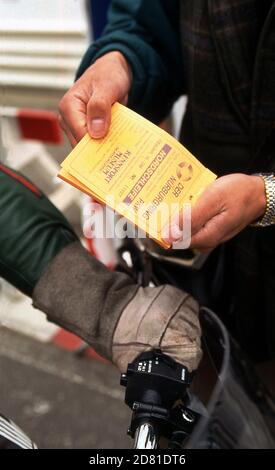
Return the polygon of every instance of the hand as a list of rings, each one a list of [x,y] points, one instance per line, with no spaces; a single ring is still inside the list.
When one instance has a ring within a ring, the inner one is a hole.
[[[202,251],[207,251],[232,238],[248,225],[264,215],[266,204],[265,188],[263,179],[258,176],[250,176],[243,174],[232,174],[219,178],[206,189],[200,197],[192,209],[191,214],[191,248],[196,248]],[[172,233],[168,235],[164,234],[164,239],[170,243],[178,242],[181,238],[181,230],[185,221],[180,217],[178,230],[173,227]]]
[[[111,106],[117,101],[123,104],[127,104],[128,94],[131,84],[131,72],[127,62],[123,55],[118,50],[107,54],[98,59],[93,65],[91,65],[64,96],[61,101],[59,106],[60,114],[60,123],[63,129],[66,133],[72,146],[75,146],[88,131],[92,138],[98,139],[103,137],[107,134],[111,120]]]
[[[80,336],[102,356],[111,360],[122,372],[126,372],[128,363],[132,362],[142,353],[157,348],[187,367],[190,372],[197,369],[201,356],[199,309],[197,302],[188,294],[170,285],[144,288],[135,283],[131,277],[123,273],[109,270],[91,255],[77,242],[65,247],[50,264],[36,286],[33,295],[33,305],[47,314],[49,320]]]
[[[197,302],[188,294],[170,285],[164,285],[160,287],[153,287],[139,288],[132,300],[123,311],[114,332],[112,350],[112,360],[122,372],[126,372],[128,363],[133,362],[141,353],[155,349],[160,349],[175,360],[187,367],[190,372],[197,369],[202,355],[201,346],[201,332],[199,318],[199,307]]]

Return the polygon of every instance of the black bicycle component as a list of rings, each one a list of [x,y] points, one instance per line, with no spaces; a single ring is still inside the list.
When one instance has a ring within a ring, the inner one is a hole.
[[[187,390],[191,383],[192,377],[186,368],[158,350],[154,350],[149,352],[141,354],[134,362],[128,365],[127,373],[121,375],[121,385],[126,386],[125,402],[133,411],[131,424],[128,432],[132,437],[146,424],[153,427],[157,440],[161,437],[165,437],[170,443],[169,447],[174,448],[180,447],[185,440],[191,433],[199,415],[186,407],[189,401]]]
[[[160,436],[168,435],[168,448],[215,449],[258,449],[275,448],[275,400],[265,388],[251,366],[223,323],[210,309],[202,308],[200,316],[203,356],[192,383],[192,392],[188,391],[187,383],[179,394],[181,398],[174,406],[170,406],[173,401],[172,396],[166,404],[166,394],[176,387],[176,382],[169,382],[170,373],[169,368],[164,372],[165,379],[160,380],[157,376],[153,378],[153,390],[159,393],[146,393],[150,388],[144,376],[138,375],[134,364],[129,365],[128,373],[123,375],[122,382],[126,387],[126,403],[134,410],[129,433],[135,436],[135,449],[155,449]],[[155,286],[169,284],[184,290],[200,300],[201,305],[215,304],[219,287],[210,287],[208,280],[216,277],[220,256],[220,248],[213,251],[200,271],[189,269],[174,263],[169,263],[155,256],[148,257],[148,249],[138,245],[132,240],[128,239],[119,251],[122,260],[126,251],[131,261],[128,268],[137,281],[144,285],[151,283]],[[148,404],[150,394],[159,400],[149,410],[144,406]],[[162,384],[162,389],[158,392],[158,383]],[[161,442],[161,447],[167,447],[167,443]],[[152,276],[148,283],[148,272]],[[187,406],[191,408],[190,415]],[[195,423],[191,422],[195,416]]]

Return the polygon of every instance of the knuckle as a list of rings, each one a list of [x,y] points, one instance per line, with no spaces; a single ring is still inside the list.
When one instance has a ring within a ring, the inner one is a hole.
[[[91,108],[91,109],[93,108],[97,110],[104,111],[109,107],[109,102],[106,97],[101,96],[97,96],[95,95],[93,99],[90,100],[89,105]]]

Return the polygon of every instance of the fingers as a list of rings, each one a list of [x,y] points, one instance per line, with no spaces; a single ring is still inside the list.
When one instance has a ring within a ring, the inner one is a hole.
[[[83,136],[87,133],[86,110],[86,105],[84,97],[82,94],[78,93],[76,88],[76,92],[72,90],[66,93],[60,102],[59,106],[60,116],[60,122],[63,129],[66,133],[70,141],[73,146],[82,139]]]
[[[224,231],[222,228],[222,223],[215,219],[215,218],[210,220],[207,224],[202,227],[192,236],[191,241],[190,248],[196,248],[202,250],[207,251],[213,248],[219,244],[223,241]],[[220,217],[217,215],[217,219]]]
[[[191,227],[192,234],[190,247],[202,250],[209,250],[230,239],[236,235],[250,223],[263,213],[266,203],[264,190],[262,181],[256,177],[240,174],[233,174],[224,176],[219,178],[206,189],[192,208]],[[174,237],[170,236],[166,241],[173,243],[179,240],[181,236],[180,229],[184,234],[185,217],[181,215],[177,225],[178,230],[174,230]]]
[[[127,62],[123,55],[116,51],[107,54],[98,59],[94,64],[89,67],[86,71],[65,95],[62,99],[59,106],[62,126],[66,133],[72,145],[75,145],[88,131],[92,138],[99,139],[105,137],[109,129],[111,121],[111,107],[117,101],[126,104],[127,98],[131,83],[131,73]]]
[[[207,251],[211,250],[222,243],[230,239],[236,235],[240,230],[240,226],[236,218],[231,216],[230,211],[226,211],[218,214],[207,222],[201,229],[192,236],[191,241],[190,247],[199,249],[201,251]]]
[[[88,91],[82,84],[78,85],[70,91],[62,98],[59,107],[61,118],[61,125],[68,137],[72,145],[76,145],[88,131],[92,138],[99,139],[105,137],[109,129],[111,121],[111,107],[120,97],[116,87],[107,82],[99,85],[95,82],[92,88]],[[125,102],[127,98],[124,96],[119,100]]]
[[[95,86],[94,90],[90,93],[89,97],[85,96],[84,90],[76,90],[75,94],[71,92],[62,99],[59,107],[61,115],[61,124],[69,139],[72,145],[75,145],[88,131],[92,138],[98,139],[102,138],[107,134],[111,120],[111,108],[115,98],[115,93],[109,94],[105,93],[104,88],[102,86],[99,92]]]
[[[74,137],[73,135],[65,123],[65,122],[60,115],[59,118],[59,123],[62,129],[66,135],[72,147],[74,147],[76,146],[78,142],[77,141]]]
[[[200,231],[204,227],[206,226],[208,222],[212,220],[216,216],[222,213],[224,209],[222,203],[219,192],[216,189],[216,184],[214,183],[204,191],[192,209],[192,235],[193,235]]]
[[[93,91],[87,105],[87,129],[92,138],[99,139],[104,137],[108,132],[111,122],[111,109],[113,104],[117,101],[127,104],[127,94],[126,96],[124,87],[118,86],[117,82],[115,82],[108,77],[103,81],[96,80],[93,85]]]
[[[185,249],[189,248],[191,241],[191,205],[188,203],[184,205],[182,211],[177,216],[173,218],[171,223],[163,228],[162,233],[162,237],[168,244],[173,244],[173,248],[178,249]]]
[[[223,211],[222,202],[220,199],[219,194],[215,188],[215,182],[205,190],[196,203],[190,210],[191,215],[187,218],[188,212],[184,210],[173,220],[171,222],[170,227],[166,228],[164,232],[164,240],[169,244],[179,242],[189,229],[191,232],[192,236],[202,229],[208,222]]]

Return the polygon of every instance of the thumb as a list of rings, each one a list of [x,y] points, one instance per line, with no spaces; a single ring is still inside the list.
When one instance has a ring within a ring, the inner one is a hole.
[[[89,134],[94,138],[97,139],[103,138],[108,132],[111,120],[111,112],[112,100],[104,97],[101,93],[94,91],[88,103],[87,108],[87,126]]]

